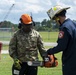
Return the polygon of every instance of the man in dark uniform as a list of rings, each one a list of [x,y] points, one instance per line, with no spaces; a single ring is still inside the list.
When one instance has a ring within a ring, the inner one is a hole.
[[[76,57],[76,23],[71,20],[72,19],[66,18],[66,10],[70,8],[71,7],[54,6],[56,7],[52,7],[50,10],[49,9],[47,13],[50,18],[51,19],[56,21],[56,23],[58,23],[60,27],[59,29],[59,33],[57,43],[58,43],[57,46],[54,47],[47,50],[47,53],[50,54],[54,54],[62,51],[62,71],[63,75],[76,75],[76,59],[75,61]]]

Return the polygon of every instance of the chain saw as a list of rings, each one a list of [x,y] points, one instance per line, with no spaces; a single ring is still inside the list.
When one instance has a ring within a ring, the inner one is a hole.
[[[56,67],[58,64],[58,63],[57,59],[54,58],[53,60],[52,57],[50,61],[49,57],[47,57],[43,60],[45,61],[27,61],[28,66],[35,66],[46,67],[50,67],[48,68],[52,67]]]

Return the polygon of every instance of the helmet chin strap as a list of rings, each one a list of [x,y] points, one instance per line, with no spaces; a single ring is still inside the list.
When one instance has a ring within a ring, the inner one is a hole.
[[[61,25],[61,23],[58,17],[55,17],[56,22],[60,25]]]
[[[61,23],[59,19],[58,21],[61,26]]]

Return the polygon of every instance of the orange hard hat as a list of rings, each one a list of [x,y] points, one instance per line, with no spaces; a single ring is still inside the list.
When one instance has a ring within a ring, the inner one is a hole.
[[[32,22],[32,17],[31,19],[30,15],[26,14],[23,14],[22,17],[21,15],[22,23],[27,24],[31,24]]]

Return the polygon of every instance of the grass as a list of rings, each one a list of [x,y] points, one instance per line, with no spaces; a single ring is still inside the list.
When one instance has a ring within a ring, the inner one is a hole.
[[[58,32],[38,32],[40,33],[42,37],[45,42],[50,42],[48,41],[52,42],[56,42],[58,36]],[[3,41],[9,41],[11,37],[13,34],[12,32],[0,32],[0,40]]]
[[[39,32],[42,37],[43,41],[46,42],[56,42],[58,37],[58,32]]]
[[[2,54],[0,62],[0,75],[11,75],[11,69],[13,62],[12,58],[9,58],[11,57],[7,54]],[[58,53],[54,55],[58,58],[59,65],[57,67],[53,68],[46,68],[42,67],[44,68],[38,67],[38,75],[62,75],[61,66],[62,65],[61,62],[61,53]],[[40,33],[42,37],[44,42],[56,42],[58,34],[58,32],[38,32]],[[7,50],[8,50],[8,46],[7,45],[3,45],[2,49]],[[47,46],[49,47],[45,46],[45,48],[49,48],[52,46]],[[40,61],[41,59],[40,54],[39,56]]]
[[[11,75],[11,66],[13,62],[11,58],[10,58],[8,54],[2,54],[0,62],[0,75]]]
[[[4,31],[0,31],[0,40],[3,41],[7,41],[5,40],[9,41],[11,36],[14,34],[10,31],[11,32]]]

